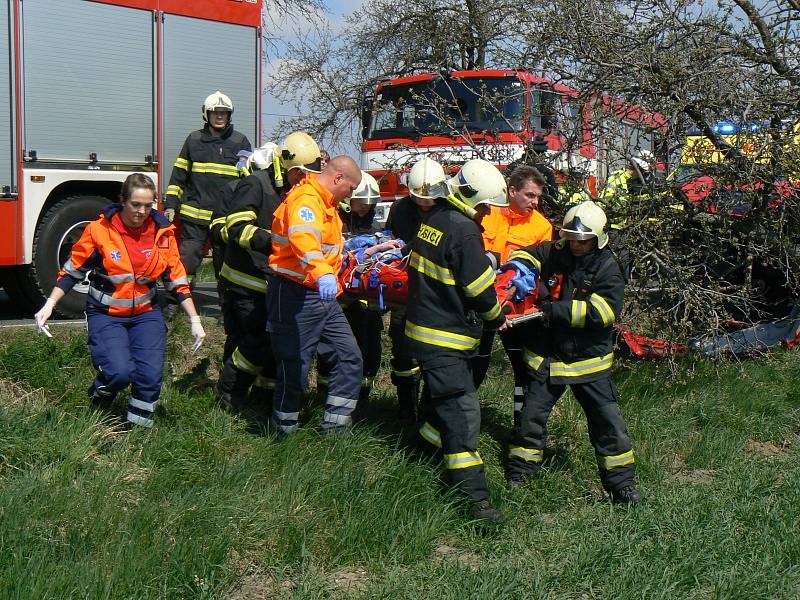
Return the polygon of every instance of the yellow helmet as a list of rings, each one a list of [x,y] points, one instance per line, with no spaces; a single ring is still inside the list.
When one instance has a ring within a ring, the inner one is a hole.
[[[321,153],[318,145],[311,136],[301,131],[297,131],[290,134],[284,139],[280,149],[280,158],[283,169],[287,171],[297,168],[308,172],[321,173]]]
[[[215,110],[229,111],[232,117],[234,106],[231,98],[218,90],[206,98],[202,107],[202,113],[203,121],[207,123],[208,119],[207,112]]]
[[[471,159],[464,164],[457,174],[448,180],[448,185],[452,194],[468,207],[473,209],[480,204],[486,204],[496,206],[508,206],[506,181],[498,169],[488,161],[481,159]]]
[[[608,220],[603,209],[592,201],[588,200],[569,209],[564,218],[559,234],[561,238],[569,240],[586,240],[595,237],[598,241],[598,248],[602,249],[608,244],[608,236],[604,229]]]

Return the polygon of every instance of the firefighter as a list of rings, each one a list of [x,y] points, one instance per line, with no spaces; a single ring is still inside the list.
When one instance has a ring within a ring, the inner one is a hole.
[[[508,180],[508,207],[491,207],[491,212],[481,222],[485,249],[494,255],[498,265],[506,263],[511,252],[543,241],[551,240],[553,235],[552,224],[537,210],[547,181],[538,170],[528,165],[521,165],[512,172]],[[501,331],[500,337],[514,374],[514,421],[517,426],[524,396],[525,366],[522,356],[522,328]],[[487,329],[483,334],[478,352],[472,363],[474,385],[477,390],[483,381],[489,366],[495,334],[494,329]]]
[[[625,205],[632,197],[645,195],[652,182],[655,162],[655,158],[652,152],[645,150],[640,150],[630,157],[625,167],[612,171],[607,178],[606,184],[600,193],[599,198],[614,217],[611,225],[611,229],[622,229]]]
[[[205,334],[190,293],[187,276],[179,256],[174,226],[160,213],[152,209],[156,196],[156,189],[151,179],[141,173],[133,173],[123,183],[119,203],[112,204],[94,221],[87,225],[58,276],[57,282],[45,304],[35,316],[37,325],[43,329],[58,301],[90,273],[90,283],[86,309],[89,344],[93,364],[98,372],[89,392],[92,405],[108,409],[119,391],[131,384],[131,392],[125,421],[127,425],[152,427],[154,412],[160,395],[166,348],[166,329],[157,298],[156,282],[160,278],[168,290],[174,290],[190,321],[196,349],[203,341]]]
[[[409,195],[396,201],[391,205],[385,228],[391,231],[393,236],[405,242],[404,252],[408,253],[412,250],[418,230],[438,199],[444,199],[449,194],[446,184],[446,176],[442,165],[424,156],[412,165],[406,181]],[[420,377],[420,368],[411,353],[405,331],[406,308],[393,308],[390,315],[389,334],[391,345],[391,381],[396,386],[399,409],[399,419],[404,422],[416,422]]]
[[[501,522],[504,518],[490,503],[483,462],[477,450],[480,427],[480,408],[471,373],[471,359],[479,344],[483,327],[498,327],[505,322],[494,288],[495,272],[489,256],[485,253],[477,220],[489,213],[489,205],[507,206],[506,183],[499,171],[490,163],[481,159],[468,160],[448,184],[451,192],[445,200],[438,199],[417,234],[409,262],[409,292],[405,330],[411,349],[421,368],[426,390],[423,406],[425,419],[419,432],[423,440],[443,450],[448,482],[473,502],[471,514],[474,518],[494,522]]]
[[[349,325],[336,298],[341,292],[338,277],[342,262],[343,239],[342,223],[337,210],[339,202],[351,196],[361,180],[361,171],[353,160],[344,155],[331,160],[319,175],[311,174],[291,190],[284,201],[275,212],[272,227],[272,252],[269,257],[270,279],[267,290],[267,331],[271,334],[273,354],[277,364],[277,380],[273,403],[272,424],[279,433],[288,434],[297,430],[300,405],[311,362],[318,346],[325,363],[331,365],[331,375],[321,432],[326,435],[345,431],[351,423],[351,415],[357,404],[362,379],[362,357]]]
[[[368,173],[362,171],[362,181],[349,199],[339,205],[339,214],[343,224],[343,232],[346,238],[345,248],[357,252],[362,259],[379,252],[400,246],[400,242],[394,241],[380,243],[375,233],[379,231],[374,221],[376,204],[380,199],[380,193],[377,181]],[[379,311],[370,308],[366,300],[356,298],[345,293],[340,298],[345,315],[357,342],[363,358],[363,373],[359,401],[367,401],[381,363],[383,320]],[[329,381],[330,367],[319,360],[317,382],[318,390],[326,390]]]
[[[511,253],[511,262],[503,267],[517,270],[518,293],[525,294],[538,279],[539,298],[538,303],[543,315],[527,332],[524,357],[528,370],[528,379],[520,426],[510,447],[508,466],[508,483],[515,488],[524,485],[528,478],[540,469],[547,440],[547,420],[554,406],[568,385],[585,412],[590,440],[596,452],[601,481],[614,503],[637,504],[641,499],[635,485],[635,459],[624,421],[618,405],[618,395],[611,376],[613,353],[613,326],[622,308],[625,283],[620,267],[613,253],[607,247],[606,214],[591,200],[570,209],[564,217],[559,241],[542,243]]]
[[[574,168],[570,168],[567,172],[563,183],[559,191],[560,204],[568,208],[588,200],[593,200],[593,198],[587,189],[584,180],[584,175],[581,170]]]
[[[206,98],[202,107],[203,129],[192,132],[187,138],[175,162],[165,197],[165,214],[171,222],[179,213],[181,229],[180,254],[190,279],[192,280],[202,260],[213,214],[220,206],[225,193],[225,186],[240,175],[236,165],[239,160],[239,151],[251,151],[251,145],[246,136],[234,130],[231,120],[234,109],[231,99],[218,90]]]
[[[283,197],[281,188],[276,189],[275,174],[282,168],[272,160],[281,150],[275,143],[268,143],[256,150],[247,160],[247,170],[252,174],[240,181],[226,209],[225,225],[220,227],[226,242],[224,260],[220,271],[221,305],[229,350],[224,355],[224,362],[216,390],[219,400],[227,407],[237,411],[241,408],[250,388],[258,381],[258,391],[253,390],[260,400],[268,403],[275,384],[275,365],[272,357],[270,337],[266,331],[267,256],[271,251],[271,229],[273,214]]]

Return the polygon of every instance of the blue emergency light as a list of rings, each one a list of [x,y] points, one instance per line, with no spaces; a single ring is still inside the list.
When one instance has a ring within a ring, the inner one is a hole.
[[[714,131],[721,134],[726,135],[733,134],[737,132],[737,127],[734,123],[725,121],[718,123],[714,126]]]

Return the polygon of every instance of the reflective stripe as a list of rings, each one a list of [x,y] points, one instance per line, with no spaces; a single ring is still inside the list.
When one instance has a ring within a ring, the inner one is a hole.
[[[509,457],[512,458],[516,457],[528,462],[541,463],[543,460],[543,449],[527,448],[516,446],[511,446],[509,450]]]
[[[312,226],[304,224],[305,225],[298,225],[289,227],[287,235],[290,236],[294,233],[302,232],[306,232],[313,233],[320,241],[322,238],[322,233],[319,229]]]
[[[241,272],[230,267],[227,263],[224,263],[220,270],[220,276],[235,284],[259,293],[266,293],[267,288],[267,284],[266,280]]]
[[[262,375],[259,375],[253,385],[255,387],[267,390],[274,390],[276,386],[276,380],[268,378]]]
[[[530,368],[534,370],[538,370],[544,362],[544,358],[535,354],[526,348],[524,350],[523,357],[525,362]]]
[[[498,302],[495,302],[495,305],[488,311],[483,313],[479,313],[479,315],[483,320],[490,321],[495,319],[499,317],[502,311],[500,306]]]
[[[235,367],[241,371],[256,376],[258,375],[262,367],[254,364],[244,357],[238,347],[237,347],[231,355],[231,359]]]
[[[123,307],[133,307],[150,303],[156,293],[154,287],[144,294],[137,296],[132,299],[122,298],[115,298],[96,289],[90,286],[88,290],[88,294],[97,301],[106,306]]]
[[[597,456],[599,467],[608,470],[629,465],[635,463],[634,453],[632,450],[618,455],[606,456]]]
[[[571,313],[570,326],[574,328],[581,328],[585,327],[587,310],[588,307],[587,302],[579,300],[572,300],[571,305]]]
[[[291,276],[300,280],[302,280],[305,278],[305,274],[282,267],[276,266],[269,267],[274,271],[278,273],[282,273]]]
[[[328,424],[340,426],[345,426],[351,424],[352,418],[348,415],[342,415],[325,411],[323,418],[323,425]]]
[[[63,266],[63,270],[71,276],[76,278],[83,279],[88,271],[89,270],[81,270],[75,267],[74,266],[70,259],[65,262]]]
[[[227,244],[229,240],[229,236],[227,228],[223,226],[220,232],[221,237],[223,242]]]
[[[208,173],[226,176],[239,177],[239,172],[235,165],[230,165],[222,163],[193,163],[191,169],[193,173]]]
[[[340,244],[322,244],[321,247],[323,252],[327,254],[332,253],[340,254],[342,250]]]
[[[163,280],[164,286],[166,290],[171,291],[175,289],[181,285],[188,285],[189,281],[188,277],[181,277],[172,281],[167,279]]]
[[[321,385],[326,386],[329,384],[329,377],[325,375],[319,374],[317,376],[317,385]]]
[[[126,418],[127,421],[134,424],[149,428],[154,425],[154,421],[151,419],[143,417],[131,412],[128,412]]]
[[[184,192],[183,188],[177,185],[168,185],[165,195],[173,195],[181,198]]]
[[[288,246],[289,242],[287,237],[281,235],[273,232],[271,235],[271,241],[277,244],[277,245]]]
[[[447,454],[443,455],[448,469],[462,469],[482,465],[483,462],[480,456],[477,452],[460,452],[462,453]]]
[[[438,430],[437,430],[431,425],[427,421],[419,428],[419,433],[421,437],[438,448],[442,448],[441,436]]]
[[[134,275],[129,273],[127,274],[109,275],[95,270],[94,276],[96,276],[113,283],[128,283],[133,282],[136,280]]]
[[[467,297],[476,297],[491,286],[494,282],[496,278],[495,273],[490,265],[485,271],[472,282],[463,287],[464,292]]]
[[[331,407],[337,407],[354,409],[356,407],[357,401],[356,399],[349,399],[347,398],[329,395],[326,400],[326,406]]]
[[[219,217],[217,218],[212,220],[210,224],[210,227],[214,228],[213,227],[221,225],[224,226],[226,221],[226,217]]]
[[[514,402],[513,409],[514,412],[517,413],[521,412],[523,408],[523,402]]]
[[[541,262],[529,253],[523,250],[516,250],[510,254],[508,259],[509,261],[513,260],[520,259],[526,260],[532,263],[537,269],[541,270]]]
[[[300,259],[300,263],[301,263],[303,267],[307,267],[311,260],[316,259],[324,260],[324,256],[322,252],[318,251],[309,251],[304,254]]]
[[[190,162],[186,159],[181,157],[177,157],[174,164],[175,167],[185,170],[189,170]]]
[[[273,410],[273,416],[282,421],[297,421],[299,417],[300,412],[282,412],[277,410]]]
[[[157,400],[152,402],[145,402],[137,399],[133,397],[129,397],[129,406],[131,406],[145,411],[154,412],[158,402]]]
[[[243,230],[239,240],[239,245],[247,249],[251,249],[251,241],[255,233],[259,228],[252,224],[247,224]]]
[[[613,361],[613,352],[602,356],[571,363],[557,362],[550,363],[550,377],[579,377],[603,371],[611,368]]]
[[[480,339],[417,325],[407,320],[405,327],[405,335],[410,338],[428,344],[460,350],[472,350],[479,345]]]
[[[210,221],[213,215],[212,211],[199,208],[186,204],[182,204],[180,207],[180,214],[184,215],[188,217],[206,221]]]
[[[615,319],[614,311],[608,303],[602,296],[592,293],[589,298],[589,301],[593,307],[597,310],[600,315],[605,326],[609,326],[614,323]]]
[[[420,367],[414,367],[409,370],[393,370],[391,373],[399,377],[412,377],[420,373]]]
[[[412,251],[409,266],[415,269],[421,274],[425,275],[448,285],[455,285],[454,275],[450,269],[436,264],[428,259],[423,257]]]
[[[525,392],[523,387],[518,386],[514,388],[514,395],[517,396],[523,395]]]
[[[226,227],[231,228],[235,224],[244,221],[254,221],[258,218],[254,211],[243,211],[241,212],[233,213],[227,216],[226,220],[225,218]]]

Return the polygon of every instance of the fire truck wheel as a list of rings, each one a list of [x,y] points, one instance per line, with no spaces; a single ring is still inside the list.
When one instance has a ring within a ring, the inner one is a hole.
[[[18,280],[20,291],[31,300],[30,305],[37,311],[54,285],[59,268],[69,257],[72,246],[79,238],[87,224],[96,219],[102,210],[112,202],[109,198],[97,195],[72,195],[61,200],[48,209],[38,224],[34,237],[33,262],[19,273]],[[58,303],[56,310],[62,317],[75,318],[83,316],[88,285],[82,284],[77,286]]]

